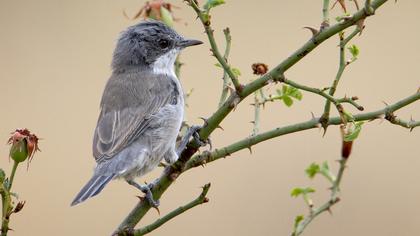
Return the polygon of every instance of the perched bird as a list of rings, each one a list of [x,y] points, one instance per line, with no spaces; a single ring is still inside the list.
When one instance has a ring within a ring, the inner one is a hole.
[[[162,22],[148,20],[130,27],[121,33],[114,52],[112,62],[112,74],[107,83],[100,104],[101,109],[94,134],[93,143],[93,155],[97,163],[93,176],[74,199],[71,205],[75,205],[100,193],[109,181],[116,178],[123,178],[130,184],[144,192],[151,206],[156,207],[160,204],[152,198],[151,185],[141,185],[133,181],[135,177],[142,176],[154,169],[164,158],[167,163],[174,163],[178,158],[179,153],[185,146],[185,140],[177,152],[175,144],[184,114],[184,106],[183,91],[174,71],[174,63],[179,52],[187,47],[203,43],[197,40],[186,39]]]

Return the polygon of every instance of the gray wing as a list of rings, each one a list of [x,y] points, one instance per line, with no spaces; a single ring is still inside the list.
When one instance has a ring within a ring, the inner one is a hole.
[[[97,162],[112,158],[116,154],[126,147],[143,134],[154,115],[164,106],[175,103],[177,98],[180,94],[175,82],[166,76],[149,74],[122,74],[118,75],[113,75],[107,83],[101,102],[101,111],[94,134],[93,147],[93,154]]]

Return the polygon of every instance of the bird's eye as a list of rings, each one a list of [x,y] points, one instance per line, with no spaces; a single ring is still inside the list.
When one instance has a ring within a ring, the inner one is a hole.
[[[167,48],[169,45],[169,41],[165,39],[162,39],[158,41],[159,46],[162,48]]]

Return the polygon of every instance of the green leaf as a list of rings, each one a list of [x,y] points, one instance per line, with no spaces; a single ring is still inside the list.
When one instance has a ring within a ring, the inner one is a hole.
[[[241,74],[240,70],[236,68],[231,68],[232,71],[235,76],[235,77],[239,77]]]
[[[291,107],[293,105],[293,101],[292,98],[288,97],[290,96],[283,95],[282,98],[283,101],[286,106]]]
[[[354,121],[354,116],[349,112],[343,110],[343,114],[346,120],[349,121]]]
[[[336,177],[333,173],[332,174],[329,168],[328,162],[326,161],[324,161],[321,166],[320,169],[320,173],[332,183],[335,181]]]
[[[209,11],[210,9],[220,5],[225,4],[225,0],[207,0],[207,1],[203,7],[206,11]]]
[[[303,215],[299,215],[295,217],[294,228],[296,229],[298,226],[300,222],[304,220],[304,216]]]
[[[214,64],[216,67],[223,68],[221,64],[219,63]]]
[[[288,88],[288,86],[287,85],[283,85],[282,88],[282,94],[287,94]]]
[[[303,96],[300,90],[296,88],[290,86],[289,88],[288,95],[300,101],[301,100]]]
[[[160,10],[162,18],[162,22],[163,22],[170,27],[174,26],[173,25],[173,21],[174,23],[173,18],[171,12],[169,12],[169,10],[162,6],[161,6]]]
[[[291,192],[291,196],[294,197],[299,197],[297,196],[304,194],[302,195],[306,195],[306,194],[315,192],[315,189],[314,189],[310,187],[305,187],[307,188],[294,188]]]
[[[359,48],[355,45],[354,44],[350,46],[349,45],[348,49],[350,53],[351,53],[353,58],[357,58],[357,57],[359,54]]]
[[[316,174],[320,172],[320,166],[316,163],[315,162],[311,164],[305,171],[309,178],[314,178]]]
[[[353,123],[353,127],[350,130],[344,137],[344,141],[348,142],[353,141],[358,138],[359,135],[362,128],[362,125],[365,123],[363,122],[355,122],[357,123]]]

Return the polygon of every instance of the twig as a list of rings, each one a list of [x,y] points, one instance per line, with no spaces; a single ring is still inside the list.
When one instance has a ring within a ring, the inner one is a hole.
[[[339,189],[341,181],[346,165],[347,159],[342,158],[339,162],[340,164],[339,172],[338,173],[337,178],[333,183],[333,185],[331,191],[331,196],[329,200],[324,203],[324,204],[317,208],[311,208],[311,213],[302,220],[297,226],[292,234],[292,236],[297,236],[301,235],[306,227],[319,215],[324,212],[329,211],[330,211],[332,206],[339,202],[340,200],[337,196],[340,190]]]
[[[330,22],[329,17],[329,5],[330,1],[328,0],[323,0],[323,6],[322,10],[323,14],[323,21],[321,25],[321,31],[325,28],[329,26]]]
[[[390,123],[401,126],[405,128],[407,128],[411,131],[416,127],[420,126],[420,121],[416,121],[411,118],[410,121],[406,121],[397,117],[398,116],[394,115],[393,111],[389,111],[385,113],[385,119],[389,121]]]
[[[201,193],[197,198],[185,205],[179,207],[161,218],[150,224],[134,231],[132,235],[135,236],[139,236],[147,234],[151,232],[167,222],[175,217],[196,206],[205,203],[209,201],[209,200],[206,196],[208,192],[211,185],[209,183],[205,185],[204,185]]]
[[[345,98],[337,99],[333,97],[333,95],[327,93],[320,89],[314,88],[304,85],[298,83],[284,77],[278,80],[282,82],[296,88],[319,95],[325,98],[329,103],[333,103],[336,107],[341,116],[342,110],[340,106],[341,103],[348,103],[360,110],[361,106],[356,103],[353,99],[349,98]]]
[[[261,103],[259,98],[259,94],[257,93],[261,93],[261,89],[255,92],[254,93],[254,119],[252,123],[253,123],[253,127],[252,136],[257,135],[259,131],[260,117]]]
[[[339,35],[340,39],[339,50],[340,51],[339,56],[339,67],[335,78],[329,90],[329,95],[333,96],[335,93],[343,73],[347,65],[345,58],[345,48],[348,42],[355,36],[359,33],[361,29],[357,26],[356,28],[348,37],[344,38],[344,32],[340,33]],[[330,114],[331,101],[327,100],[324,107],[324,111],[322,116],[321,123],[324,129],[325,132],[327,128],[328,121]]]
[[[226,70],[223,70],[223,84],[221,96],[220,98],[218,107],[220,108],[226,100],[226,99],[228,95],[230,82],[229,83],[229,78],[227,73]],[[225,60],[228,61],[231,45],[231,37],[229,28],[227,28],[223,31],[225,36],[226,46],[224,56]]]
[[[7,236],[8,231],[10,230],[9,227],[9,217],[10,217],[9,213],[11,212],[12,206],[10,193],[5,187],[3,183],[1,183],[0,186],[0,192],[2,200],[2,217],[1,232],[1,236]]]
[[[185,167],[185,170],[202,165],[202,164],[211,162],[230,155],[236,152],[270,139],[288,134],[302,131],[315,128],[318,128],[319,123],[319,119],[311,119],[311,120],[287,126],[276,128],[259,134],[254,136],[248,137],[225,147],[217,149],[211,152],[204,152],[191,158],[187,163]],[[371,112],[361,113],[354,116],[354,121],[368,121],[378,119],[385,114],[396,111],[420,99],[420,91],[414,94],[382,109]],[[328,125],[339,125],[343,123],[340,117],[330,117]]]
[[[188,4],[194,9],[197,14],[198,17],[202,23],[209,40],[212,52],[220,64],[229,76],[235,88],[237,93],[238,93],[242,90],[242,86],[239,82],[238,78],[237,77],[230,66],[230,65],[227,64],[226,58],[222,57],[221,53],[220,53],[216,42],[214,36],[214,30],[211,28],[210,23],[210,18],[207,12],[205,12],[199,8],[195,1],[193,0],[188,0]]]

